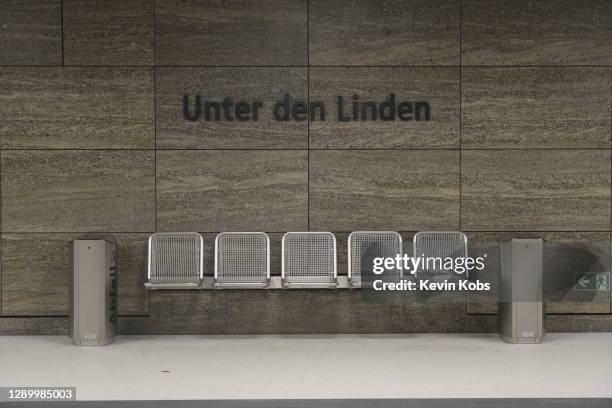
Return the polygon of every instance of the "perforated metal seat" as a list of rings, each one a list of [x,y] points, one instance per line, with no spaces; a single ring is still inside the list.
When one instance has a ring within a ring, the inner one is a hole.
[[[269,286],[270,274],[270,246],[268,234],[260,232],[224,232],[216,236],[215,243],[215,288],[263,288]]]
[[[398,254],[402,255],[402,238],[397,232],[389,231],[357,231],[350,234],[348,240],[348,275],[351,286],[356,287],[360,287],[364,278],[368,277],[373,278],[373,259],[380,257],[385,258],[390,257],[395,258]],[[382,279],[386,281],[398,281],[402,276],[401,270],[396,270],[392,271],[385,271],[382,275],[378,275],[377,279]]]
[[[148,274],[145,286],[150,289],[196,289],[200,287],[203,277],[203,239],[200,234],[191,232],[179,232],[177,233],[156,233],[150,236],[148,248]]]
[[[303,288],[307,287],[316,288],[335,288],[337,283],[336,258],[336,238],[331,232],[288,232],[282,238],[282,278],[283,286],[289,288]]]
[[[461,232],[447,232],[427,231],[425,232],[418,232],[413,239],[413,256],[417,257],[420,256],[424,258],[419,268],[416,272],[417,279],[425,279],[440,280],[457,278],[460,277],[451,270],[445,270],[439,262],[426,262],[426,258],[442,258],[440,259],[450,258],[467,257],[467,238],[465,234]],[[467,272],[460,276],[466,278],[469,272]]]

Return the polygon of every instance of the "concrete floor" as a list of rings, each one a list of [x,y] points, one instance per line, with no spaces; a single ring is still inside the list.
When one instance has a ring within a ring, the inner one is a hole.
[[[521,398],[612,397],[612,333],[547,334],[544,343],[537,345],[511,345],[502,342],[494,335],[436,334],[405,335],[279,336],[120,336],[111,346],[94,348],[74,347],[64,336],[0,336],[0,386],[76,386],[78,400],[199,399],[383,398]]]

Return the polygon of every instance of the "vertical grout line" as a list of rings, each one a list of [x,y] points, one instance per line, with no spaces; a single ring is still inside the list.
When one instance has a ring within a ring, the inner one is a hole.
[[[0,317],[3,316],[2,305],[2,297],[3,267],[2,269],[3,263],[3,255],[2,251],[3,243],[3,235],[2,230],[3,232],[2,215],[2,183],[1,185],[2,179],[2,146],[0,142]]]
[[[63,1],[65,0],[60,0],[60,15],[61,35],[61,65],[63,66],[65,65],[64,60],[64,14]]]
[[[157,213],[158,209],[157,194],[157,125],[156,84],[156,13],[156,1],[152,0],[153,14],[153,111],[154,133],[154,204],[154,231],[157,232],[158,226],[158,221]]]
[[[459,230],[463,231],[462,220],[462,66],[463,68],[462,61],[462,2],[459,0],[459,72]],[[465,298],[465,315],[469,314],[469,291]],[[465,255],[469,256],[469,253]]]
[[[462,231],[462,20],[462,11],[461,0],[459,0],[459,230]]]
[[[309,29],[310,25],[310,0],[307,0],[306,6],[307,6],[307,53],[307,100],[308,111],[307,118],[307,189],[307,230],[310,231],[310,113],[310,45],[310,33]]]
[[[156,17],[156,0],[152,0],[153,16],[153,59],[152,63],[153,75],[153,113],[154,135],[154,209],[154,232],[157,232],[158,219],[157,214],[158,210],[157,193],[157,112],[156,97],[157,99],[156,90]],[[151,310],[151,300],[150,291],[147,290],[147,294],[146,298],[147,304],[147,316],[150,316]]]

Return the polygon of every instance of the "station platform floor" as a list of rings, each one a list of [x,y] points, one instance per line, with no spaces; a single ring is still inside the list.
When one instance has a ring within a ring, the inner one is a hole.
[[[612,333],[553,333],[547,335],[542,344],[518,345],[504,343],[492,334],[325,335],[205,336],[118,336],[113,344],[103,347],[74,347],[66,336],[0,336],[0,386],[76,386],[78,400],[144,400],[339,399],[465,398],[612,398]]]

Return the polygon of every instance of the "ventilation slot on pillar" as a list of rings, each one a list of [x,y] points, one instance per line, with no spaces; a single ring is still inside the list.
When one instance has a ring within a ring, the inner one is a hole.
[[[336,241],[334,235],[328,232],[288,232],[282,237],[282,280],[285,287],[305,288],[309,287],[332,288],[336,286]]]
[[[150,289],[196,289],[200,287],[203,277],[203,237],[197,233],[155,233],[149,239],[148,266],[148,279],[144,286]]]
[[[421,266],[417,269],[416,276],[420,279],[443,280],[457,278],[467,278],[468,271],[460,275],[455,274],[453,269],[446,270],[443,266],[445,258],[453,258],[453,266],[456,258],[467,257],[467,237],[461,232],[419,232],[414,236],[413,243],[414,257],[422,257]],[[432,258],[436,258],[435,262]]]
[[[255,232],[228,232],[217,235],[215,242],[215,287],[220,288],[263,288],[268,286],[270,277],[269,258],[270,249],[269,238],[265,233]]]
[[[374,258],[395,258],[398,254],[402,255],[402,241],[401,237],[397,232],[385,231],[357,231],[349,234],[348,245],[348,273],[351,286],[360,287],[362,283],[371,285],[374,279],[380,279],[386,282],[398,282],[401,278],[401,270],[396,269],[391,271],[386,270],[382,275],[373,275],[373,266]]]

